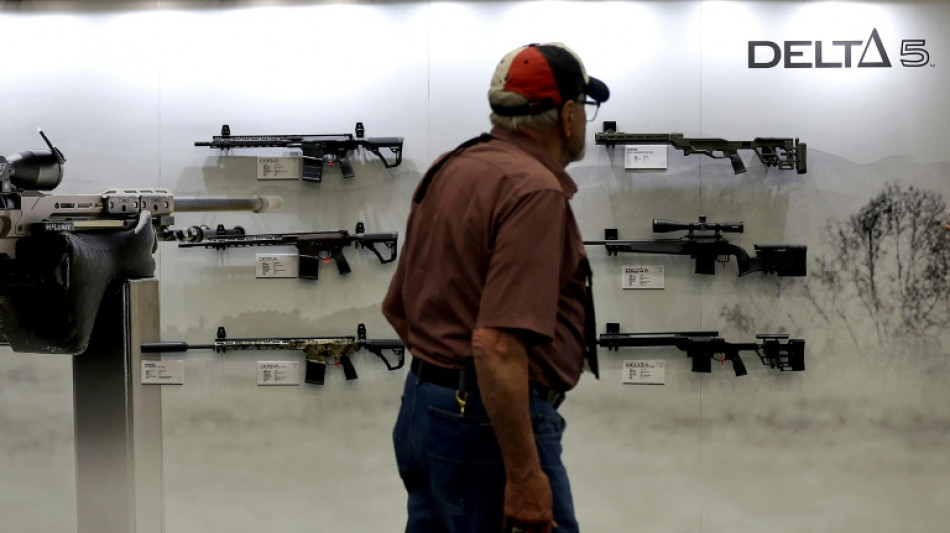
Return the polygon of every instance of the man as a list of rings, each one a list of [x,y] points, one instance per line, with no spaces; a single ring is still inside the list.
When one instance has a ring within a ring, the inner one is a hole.
[[[505,56],[495,71],[489,93],[493,130],[442,156],[427,172],[415,193],[400,260],[382,307],[385,315],[412,353],[412,362],[393,436],[399,471],[408,493],[408,533],[469,532],[577,532],[567,475],[560,458],[564,421],[555,409],[579,379],[587,352],[591,369],[596,372],[590,272],[580,234],[568,201],[578,188],[563,168],[583,157],[587,122],[610,94],[604,82],[588,76],[578,56],[561,43],[522,46]]]

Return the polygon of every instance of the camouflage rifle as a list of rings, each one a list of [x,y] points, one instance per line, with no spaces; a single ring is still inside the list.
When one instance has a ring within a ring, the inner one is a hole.
[[[351,354],[364,348],[381,359],[390,371],[401,368],[405,361],[405,346],[399,339],[367,339],[365,325],[361,323],[357,326],[357,336],[300,337],[278,338],[228,338],[224,327],[218,327],[217,337],[212,344],[190,344],[180,341],[171,341],[143,343],[140,350],[144,353],[181,352],[193,349],[213,350],[218,353],[223,353],[236,350],[299,350],[304,352],[306,357],[306,367],[305,382],[323,385],[327,365],[340,365],[347,380],[357,379],[356,371],[350,358]],[[384,356],[383,351],[391,351],[397,358],[395,365]]]

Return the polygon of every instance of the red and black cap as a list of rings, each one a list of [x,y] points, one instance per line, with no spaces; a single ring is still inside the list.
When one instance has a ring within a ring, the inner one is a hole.
[[[609,97],[609,89],[601,80],[588,76],[580,59],[575,53],[562,43],[547,43],[543,44],[530,44],[512,51],[503,58],[497,68],[493,77],[489,95],[498,92],[511,92],[519,94],[529,99],[527,104],[512,107],[506,106],[492,105],[493,113],[504,116],[534,115],[552,109],[583,94],[588,96],[599,103],[605,102]]]

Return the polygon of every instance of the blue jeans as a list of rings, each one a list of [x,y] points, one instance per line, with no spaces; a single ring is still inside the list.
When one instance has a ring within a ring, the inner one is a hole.
[[[419,380],[415,373],[409,372],[404,388],[401,407],[393,433],[393,438],[398,469],[408,494],[408,521],[405,533],[492,533],[501,531],[504,505],[505,474],[502,456],[495,436],[477,391],[470,391],[465,416],[460,415],[454,389]],[[575,517],[568,477],[561,460],[561,438],[565,425],[564,420],[552,406],[542,400],[531,400],[531,417],[542,468],[550,480],[553,496],[553,511],[558,533],[574,533],[579,531]]]

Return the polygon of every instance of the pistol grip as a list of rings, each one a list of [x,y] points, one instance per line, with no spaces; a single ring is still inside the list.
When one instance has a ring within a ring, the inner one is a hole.
[[[732,362],[734,371],[736,376],[742,376],[747,375],[747,370],[743,362],[737,353],[729,357]]]
[[[349,264],[342,252],[342,249],[338,249],[334,250],[332,254],[333,258],[336,262],[338,270],[341,275],[349,274],[351,271]]]
[[[339,158],[339,162],[344,179],[345,178],[351,178],[355,176],[355,174],[351,163],[348,156],[344,156]]]
[[[737,152],[732,152],[729,156],[733,169],[735,174],[745,173],[746,169],[741,159],[741,158]]]
[[[340,358],[340,363],[342,367],[344,374],[346,380],[354,380],[358,377],[354,366],[349,356],[345,356]]]

